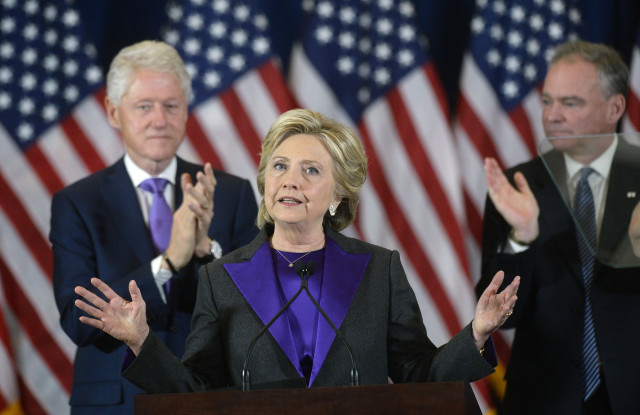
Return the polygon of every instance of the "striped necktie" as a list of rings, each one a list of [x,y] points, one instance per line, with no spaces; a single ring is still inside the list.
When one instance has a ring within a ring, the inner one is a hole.
[[[582,232],[578,231],[577,239],[582,268],[585,299],[585,305],[582,356],[582,383],[585,402],[594,393],[600,383],[599,360],[591,301],[591,291],[594,273],[594,254],[597,236],[593,195],[588,182],[588,176],[595,171],[588,167],[583,167],[580,172],[581,177],[577,185],[574,200],[574,214]]]

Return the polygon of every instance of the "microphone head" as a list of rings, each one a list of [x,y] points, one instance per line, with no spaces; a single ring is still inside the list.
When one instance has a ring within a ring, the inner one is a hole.
[[[317,265],[315,260],[311,260],[306,263],[307,270],[308,276],[311,276],[315,272]]]
[[[304,275],[302,275],[306,268],[306,267],[305,263],[301,261],[296,261],[294,267],[295,265],[295,273],[301,277]]]

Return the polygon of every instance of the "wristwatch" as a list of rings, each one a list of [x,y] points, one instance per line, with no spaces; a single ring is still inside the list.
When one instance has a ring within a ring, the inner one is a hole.
[[[197,262],[201,264],[206,264],[211,262],[215,259],[219,259],[222,255],[222,249],[219,243],[214,240],[210,240],[210,252],[202,257],[196,259]]]

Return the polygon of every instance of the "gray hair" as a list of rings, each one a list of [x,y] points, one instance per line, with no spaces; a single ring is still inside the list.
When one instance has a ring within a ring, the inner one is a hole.
[[[176,50],[171,46],[163,42],[147,40],[122,48],[112,61],[107,76],[106,87],[108,99],[115,105],[119,105],[121,98],[128,91],[136,71],[144,69],[159,72],[174,73],[178,78],[182,89],[189,102],[192,96],[191,79],[181,58]]]
[[[578,57],[597,66],[597,71],[600,81],[603,94],[605,98],[609,98],[614,95],[620,94],[626,97],[628,91],[629,69],[615,49],[607,45],[599,43],[593,43],[580,40],[574,40],[558,45],[550,62],[550,66],[562,60],[569,60]]]

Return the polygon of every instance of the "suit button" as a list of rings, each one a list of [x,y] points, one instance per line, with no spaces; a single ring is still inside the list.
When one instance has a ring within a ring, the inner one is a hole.
[[[172,327],[171,325],[170,331],[174,333],[176,333],[180,330],[178,326],[174,325]]]

